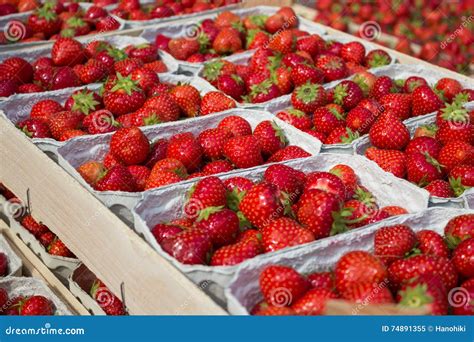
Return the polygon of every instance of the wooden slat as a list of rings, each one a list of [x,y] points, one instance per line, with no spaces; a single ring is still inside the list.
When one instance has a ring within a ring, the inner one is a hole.
[[[120,294],[120,284],[124,281],[127,304],[131,314],[178,314],[218,315],[226,313],[181,273],[157,253],[144,241],[91,194],[28,140],[26,136],[7,122],[4,118],[0,118],[0,179],[16,194],[24,201],[28,187],[35,217],[47,224],[85,264],[117,294]]]

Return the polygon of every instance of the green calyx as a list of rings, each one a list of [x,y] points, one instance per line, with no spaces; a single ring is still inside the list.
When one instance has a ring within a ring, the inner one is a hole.
[[[346,208],[346,207],[342,209],[343,210],[333,212],[332,215],[333,221],[330,234],[332,236],[342,233],[347,232],[348,230],[347,224],[348,220],[347,219],[352,216],[353,212],[353,208]]]
[[[70,18],[67,21],[68,26],[69,26],[73,28],[78,28],[84,26],[85,24],[84,20],[80,19],[82,18],[76,17],[75,16]]]
[[[210,41],[208,36],[204,32],[200,32],[197,38],[197,40],[199,44],[200,47],[199,50],[201,53],[205,53],[210,44]]]
[[[342,143],[349,144],[347,143],[352,143],[352,142],[360,137],[359,132],[353,132],[350,128],[346,127],[346,132],[347,136],[345,136],[341,137],[341,138]]]
[[[301,118],[306,116],[306,114],[302,111],[297,109],[291,108],[292,109],[288,109],[287,112],[296,117]]]
[[[107,47],[106,50],[109,55],[116,61],[120,61],[125,59],[127,58],[127,54],[123,51],[119,49],[112,47]]]
[[[205,79],[212,82],[213,81],[217,80],[224,65],[224,62],[219,59],[212,62],[206,63],[204,66],[203,71],[203,75]]]
[[[371,59],[370,59],[368,63],[370,68],[380,67],[381,66],[388,65],[390,62],[389,58],[384,54],[376,53],[374,54],[373,54]]]
[[[264,28],[266,20],[267,20],[268,16],[266,15],[253,15],[249,17],[250,21],[255,25],[261,28]]]
[[[38,17],[42,18],[48,21],[56,20],[57,18],[57,14],[51,9],[53,8],[52,5],[50,7],[48,2],[46,4],[37,10],[37,13]]]
[[[442,165],[434,158],[427,152],[424,152],[423,155],[424,155],[427,162],[436,168],[438,172],[442,172],[442,169],[443,165]]]
[[[354,82],[360,87],[366,97],[369,92],[369,87],[365,80],[364,76],[357,74],[353,79]]]
[[[236,212],[239,210],[239,206],[241,201],[245,195],[247,191],[240,191],[236,188],[235,188],[231,191],[227,191],[226,196],[227,206],[232,210]]]
[[[295,89],[297,98],[301,101],[306,104],[314,101],[319,97],[319,93],[321,86],[317,84],[313,84],[308,81],[305,84],[301,85]]]
[[[61,35],[59,36],[66,38],[70,38],[74,37],[76,32],[75,31],[73,28],[68,28],[61,30],[59,34]]]
[[[244,230],[252,227],[252,225],[241,211],[238,211],[237,214],[239,221],[239,226],[240,230]]]
[[[207,207],[199,211],[198,217],[197,220],[198,222],[204,220],[208,220],[210,216],[211,215],[220,211],[225,208],[223,207],[225,206],[219,206],[215,207]]]
[[[269,64],[267,65],[267,69],[271,72],[275,71],[281,64],[282,55],[279,53],[277,53],[277,54],[268,58]]]
[[[327,108],[330,113],[339,120],[344,120],[345,118],[337,109],[333,107],[328,107],[330,108]]]
[[[250,95],[252,99],[255,96],[260,94],[267,95],[272,84],[271,80],[269,79],[268,79],[258,84],[251,86],[251,88]]]
[[[99,105],[99,102],[95,100],[92,92],[87,91],[87,89],[84,90],[78,93],[72,95],[72,98],[74,101],[72,108],[73,111],[79,111],[87,115],[91,112],[96,110],[97,105]]]
[[[131,95],[133,91],[140,91],[140,88],[138,87],[136,82],[131,79],[131,76],[124,77],[119,73],[117,73],[117,80],[115,84],[111,90],[113,92],[122,91],[126,93],[127,95]]]
[[[447,245],[450,250],[454,250],[462,241],[462,240],[460,237],[454,236],[451,234],[447,234],[445,237],[445,241]]]
[[[469,102],[469,95],[466,93],[459,93],[454,97],[453,102],[462,105],[468,102]]]
[[[143,120],[144,125],[147,126],[155,125],[161,123],[161,121],[155,112],[150,115],[146,116]]]
[[[288,142],[288,140],[283,131],[273,120],[271,123],[273,130],[274,128],[275,134],[279,139],[282,143],[286,145]]]
[[[454,101],[453,103],[449,104],[447,104],[442,110],[441,109],[442,113],[441,115],[444,120],[459,123],[469,123],[470,117],[469,119],[469,114],[467,109],[463,107],[463,103],[461,102]]]
[[[345,98],[348,95],[347,90],[347,85],[343,84],[339,84],[335,87],[334,92],[334,103],[339,104],[337,105],[342,105]]]
[[[433,297],[428,293],[428,289],[427,284],[416,284],[418,285],[408,287],[404,290],[400,292],[401,300],[398,304],[405,307],[414,308],[418,308],[423,306],[429,304],[433,303]]]
[[[458,178],[450,177],[449,180],[450,185],[456,197],[458,197],[462,195],[466,190],[470,188],[471,187],[469,187],[462,185],[462,180],[459,176]]]

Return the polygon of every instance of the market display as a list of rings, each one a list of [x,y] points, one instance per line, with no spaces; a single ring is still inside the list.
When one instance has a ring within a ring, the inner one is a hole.
[[[465,75],[472,60],[472,34],[463,29],[450,39],[460,21],[441,19],[441,9],[453,17],[468,13],[467,2],[423,6],[424,1],[407,1],[392,9],[353,0],[343,6],[337,2],[317,1],[317,14],[301,6],[249,6],[236,1],[180,1],[96,0],[89,3],[24,0],[0,2],[0,127],[2,166],[0,177],[0,315],[39,316],[86,314],[117,316],[160,313],[176,314],[203,313],[208,303],[227,314],[264,316],[323,315],[337,311],[347,315],[361,315],[369,309],[378,314],[473,315],[474,272],[474,80],[420,60],[413,60],[360,34],[349,36],[332,28],[355,33],[354,26],[378,21],[382,31],[399,37],[398,49]],[[26,30],[15,40],[7,27],[13,22]],[[434,59],[429,52],[451,40]],[[460,291],[468,299],[460,303],[453,298]],[[412,43],[422,47],[414,54]],[[427,16],[427,28],[419,24]]]

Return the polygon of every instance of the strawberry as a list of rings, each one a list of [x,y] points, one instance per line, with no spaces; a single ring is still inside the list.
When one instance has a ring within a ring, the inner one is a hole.
[[[123,76],[123,77],[130,76],[133,71],[137,69],[142,68],[144,64],[141,59],[131,58],[124,58],[126,59],[121,59],[116,61],[113,65],[113,69],[119,74]]]
[[[329,134],[337,128],[345,126],[345,121],[343,116],[335,109],[329,106],[323,106],[325,107],[320,107],[315,110],[313,114],[313,123],[315,130],[321,132],[325,134]]]
[[[454,141],[464,141],[470,144],[474,144],[474,125],[471,121],[470,115],[465,107],[463,109],[462,104],[455,103],[448,105],[443,109],[441,111],[441,119],[438,124],[438,130],[436,133],[436,139],[444,145]]]
[[[21,220],[21,225],[36,237],[38,237],[45,233],[49,231],[48,227],[40,222],[39,223],[30,215],[25,215]]]
[[[310,242],[314,240],[314,236],[312,232],[304,228],[295,221],[289,218],[283,217],[275,220],[270,223],[262,229],[262,242],[265,252],[270,252],[293,246],[294,246]]]
[[[156,188],[167,185],[179,182],[183,180],[184,179],[175,173],[170,171],[165,171],[159,170],[161,171],[152,172],[146,181],[145,186],[145,190]]]
[[[167,158],[172,158],[181,161],[188,171],[191,172],[197,170],[201,163],[203,152],[201,147],[199,143],[192,133],[187,132],[174,135],[169,141],[167,149]]]
[[[409,181],[419,185],[420,186],[424,186],[435,180],[443,178],[443,171],[438,161],[427,153],[416,153],[407,156],[407,160],[406,164],[407,170],[407,178]]]
[[[152,111],[156,115],[156,119],[160,122],[164,122],[175,121],[179,119],[180,115],[180,109],[174,100],[169,94],[164,93],[156,96],[151,97],[146,100],[144,104],[142,109],[146,108]],[[146,124],[146,120],[142,120]]]
[[[449,174],[449,181],[452,188],[454,192],[455,196],[460,196],[468,189],[474,186],[474,165],[458,165],[451,170]]]
[[[386,281],[387,275],[387,270],[383,264],[378,258],[367,252],[363,251],[351,251],[340,258],[335,269],[335,274],[336,288],[342,294],[352,286],[357,285],[366,285],[379,284],[382,282]]]
[[[239,76],[234,74],[230,75],[229,74],[225,74],[219,76],[217,80],[217,88],[234,99],[240,101],[245,92],[245,86],[243,80]]]
[[[292,94],[291,98],[291,102],[294,108],[302,111],[308,114],[312,114],[317,108],[323,106],[326,102],[326,97],[324,88],[318,84],[312,84],[308,82],[304,84],[295,88]]]
[[[0,69],[2,76],[0,76],[1,79],[14,79],[17,83],[21,84],[30,83],[33,79],[33,73],[34,73],[32,65],[22,58],[18,57],[11,57],[4,60],[0,65]]]
[[[452,261],[458,273],[464,277],[468,278],[472,278],[474,275],[474,239],[470,238],[465,240],[458,244],[456,248],[454,249],[452,257]]]
[[[405,153],[408,155],[419,154],[428,154],[434,158],[438,158],[441,148],[441,144],[435,139],[430,137],[422,136],[420,137],[416,137],[411,140],[408,144],[405,149]]]
[[[213,85],[217,85],[217,81],[220,76],[225,75],[230,75],[235,74],[236,69],[234,64],[228,61],[221,59],[217,59],[217,60],[206,63],[204,65],[202,73],[203,77]]]
[[[253,135],[256,139],[261,147],[261,151],[263,155],[269,156],[273,154],[279,150],[285,147],[288,141],[284,133],[280,127],[276,123],[266,120],[268,121],[263,121],[256,126],[254,130]]]
[[[291,197],[288,199],[294,202],[301,193],[306,177],[304,173],[285,165],[276,164],[270,166],[265,170],[263,178],[266,182],[276,185],[279,189],[279,190],[284,192]]]
[[[437,81],[434,88],[441,97],[443,99],[447,102],[452,102],[452,101],[457,94],[461,92],[462,88],[461,84],[458,81],[451,78],[442,78]]]
[[[66,110],[75,111],[79,111],[86,115],[90,114],[89,113],[102,108],[102,100],[100,96],[94,92],[86,88],[82,90],[78,90],[72,93],[70,97],[65,101],[64,107]]]
[[[288,53],[293,52],[296,46],[296,38],[291,30],[282,30],[277,32],[273,35],[269,41],[268,47],[272,50],[277,51],[284,55]]]
[[[324,141],[325,144],[337,144],[341,143],[348,144],[355,140],[355,139],[359,138],[359,133],[357,132],[353,132],[350,128],[346,127],[338,127],[331,132]]]
[[[417,255],[404,259],[400,259],[395,261],[389,266],[388,271],[390,283],[395,289],[400,287],[411,279],[422,275],[437,276],[439,277],[446,288],[448,290],[452,289],[457,284],[458,278],[454,265],[449,259],[430,255]]]
[[[358,181],[354,170],[349,166],[342,164],[337,164],[330,169],[329,172],[339,177],[347,189],[350,189],[355,187]]]
[[[344,290],[341,294],[342,298],[356,303],[365,305],[369,304],[373,305],[380,304],[390,304],[394,302],[393,297],[390,291],[386,286],[386,283],[383,282],[379,284],[368,284],[370,283],[355,284],[351,285]]]
[[[376,80],[376,76],[366,71],[362,71],[355,73],[352,79],[361,89],[363,91],[364,97],[368,96],[372,90],[375,84]]]
[[[157,53],[157,49],[154,45],[150,44],[140,44],[142,45],[132,46],[127,51],[128,56],[131,58],[136,58],[142,60],[143,63],[150,63],[156,60]]]
[[[53,315],[55,310],[52,302],[47,298],[43,296],[39,295],[35,295],[25,299],[25,300],[21,302],[19,312],[20,316],[42,316]]]
[[[445,227],[444,232],[445,237],[449,247],[453,249],[461,242],[467,239],[474,237],[474,214],[464,214],[456,217],[450,220]]]
[[[344,109],[349,110],[355,107],[363,98],[363,93],[361,89],[355,82],[351,81],[341,81],[334,89],[334,103],[335,103],[344,107]]]
[[[154,85],[159,83],[159,78],[155,71],[149,69],[145,67],[140,67],[133,70],[130,75],[131,75],[131,79],[136,82],[139,86],[139,87],[145,91],[147,91],[153,87]]]
[[[166,239],[172,238],[184,230],[181,226],[170,224],[165,224],[159,223],[152,228],[151,232],[159,244],[160,244]]]
[[[379,49],[375,49],[367,53],[366,57],[365,55],[364,65],[368,67],[369,68],[374,68],[390,64],[392,59],[391,58],[388,53],[383,50]]]
[[[214,176],[209,176],[197,182],[195,186],[192,187],[188,195],[188,201],[184,209],[187,216],[192,217],[192,216],[196,217],[202,209],[209,207],[218,207],[226,205],[226,191],[224,185],[220,179]]]
[[[433,276],[428,274],[424,274],[409,281],[408,283],[404,284],[397,294],[397,301],[401,307],[418,308],[423,306],[428,307],[430,314],[435,315],[447,315],[448,311],[448,302],[445,287],[438,276]]]
[[[44,90],[42,86],[35,84],[31,83],[27,83],[25,84],[19,85],[18,89],[18,93],[32,93],[43,92]]]
[[[90,134],[99,134],[112,132],[117,130],[120,125],[114,118],[113,114],[109,110],[101,109],[103,110],[98,110],[91,113],[84,118],[83,123],[84,129]]]
[[[224,148],[225,144],[228,139],[229,135],[223,130],[218,128],[208,129],[201,132],[198,137],[198,141],[202,148],[204,156],[210,159],[219,159],[223,157]]]
[[[267,183],[258,183],[260,184],[253,185],[251,189],[246,192],[239,204],[239,209],[248,221],[254,226],[260,229],[262,229],[273,221],[284,215],[285,210],[280,198],[281,195],[279,190],[275,185]]]
[[[187,117],[193,117],[198,116],[199,112],[199,108],[201,103],[201,99],[199,91],[194,87],[187,84],[179,85],[172,88],[169,93]]]
[[[278,118],[288,123],[301,130],[306,130],[311,129],[312,125],[310,117],[302,111],[293,108],[289,108],[278,113],[276,115]]]
[[[121,191],[132,192],[136,191],[136,185],[134,180],[132,176],[126,167],[121,165],[115,165],[106,172],[104,176],[99,179],[95,185],[95,189],[99,191]]]
[[[81,82],[76,73],[72,68],[67,66],[65,67],[61,67],[56,70],[51,81],[51,90],[57,90],[70,87],[77,87],[81,85]]]
[[[373,161],[378,164],[378,166],[384,170],[384,171],[389,172],[400,178],[404,178],[406,171],[406,156],[403,152],[396,150],[386,150],[378,149],[374,147],[370,147],[366,150],[365,155],[368,159]]]
[[[291,69],[291,80],[295,86],[299,86],[304,84],[308,82],[313,84],[322,83],[324,79],[324,73],[320,69],[304,64],[299,64],[295,66],[295,67]]]
[[[139,165],[131,165],[127,167],[127,168],[135,182],[137,186],[137,191],[144,191],[147,180],[148,179],[150,174],[150,170],[145,166]]]
[[[417,248],[422,254],[431,255],[448,258],[450,253],[447,245],[443,238],[439,234],[434,231],[430,230],[422,230],[418,232],[417,231],[416,235],[418,242]]]
[[[215,52],[220,55],[227,54],[231,54],[236,52],[242,49],[243,45],[239,32],[235,29],[231,27],[226,27],[219,31],[212,44],[212,47]]]
[[[269,163],[280,162],[294,159],[310,157],[312,155],[300,147],[299,146],[289,145],[272,155],[267,161]]]
[[[412,116],[418,116],[423,115],[434,112],[441,108],[443,104],[439,97],[434,92],[429,86],[425,85],[421,85],[415,89],[412,93]]]
[[[63,257],[67,257],[71,258],[75,256],[73,254],[62,241],[57,238],[55,238],[48,247],[48,252],[49,254]]]
[[[235,101],[222,93],[215,91],[206,93],[201,100],[201,115],[205,115],[230,109],[235,108],[236,104]]]
[[[341,79],[347,76],[348,72],[346,65],[343,59],[337,56],[329,54],[321,54],[316,60],[315,65],[324,72],[325,82],[330,82],[336,80]]]
[[[322,288],[315,288],[308,291],[300,298],[292,304],[291,308],[299,315],[322,315],[325,308],[325,304],[328,299],[334,299],[338,297],[334,292],[328,289]]]
[[[140,108],[145,102],[146,98],[142,90],[138,87],[136,82],[129,77],[124,77],[120,74],[117,74],[117,79],[110,90],[105,90],[103,97],[105,108],[107,109],[116,115],[123,115],[134,111]]]
[[[243,136],[237,136],[228,140],[227,141],[224,146],[224,155],[238,168],[247,168],[263,164],[262,151],[258,140],[254,136],[247,135]],[[218,126],[221,127],[221,124]]]
[[[224,246],[216,250],[211,259],[210,264],[212,266],[229,266],[238,264],[248,259],[250,259],[262,253],[262,249],[258,240],[249,239],[236,242],[236,243]]]
[[[42,100],[35,103],[32,107],[30,113],[30,117],[32,118],[36,118],[41,119],[47,121],[50,117],[52,114],[63,111],[64,109],[62,105],[55,101],[54,100],[46,99],[47,100]]]
[[[163,240],[161,245],[164,251],[171,255],[180,262],[184,264],[207,264],[208,262],[212,245],[210,237],[202,231],[195,229],[187,231],[183,231],[179,233],[171,238]]]
[[[251,103],[260,103],[268,101],[281,96],[280,88],[269,79],[267,79],[262,82],[258,84],[252,85],[250,88],[250,92],[248,98]]]
[[[280,93],[282,94],[286,94],[290,93],[293,88],[293,84],[290,69],[289,71],[286,67],[280,66],[271,74],[273,81],[276,85],[278,88]]]
[[[385,115],[379,118],[370,128],[369,135],[370,142],[377,148],[389,150],[402,150],[410,142],[410,133],[407,127],[397,118],[386,113]]]
[[[405,120],[411,117],[411,113],[412,99],[411,95],[407,94],[400,94],[386,94],[380,98],[380,103],[383,107],[385,111],[389,111],[401,120]]]
[[[305,278],[292,268],[284,266],[274,265],[265,268],[261,273],[259,279],[260,288],[265,300],[268,304],[280,307],[289,306],[298,301],[310,287],[309,282]]]
[[[377,230],[374,236],[374,254],[380,258],[386,265],[390,265],[394,261],[404,257],[409,252],[414,248],[417,242],[417,237],[411,228],[405,225],[395,225],[381,228]]]
[[[232,171],[234,169],[233,166],[229,161],[225,160],[216,160],[207,164],[202,168],[202,172],[207,175],[217,174],[220,173]]]
[[[472,164],[474,159],[474,146],[464,141],[452,141],[444,145],[439,152],[438,160],[440,163],[448,172],[452,170],[455,166],[463,164],[468,165]]]
[[[472,302],[472,301],[466,300],[459,304],[461,305],[455,305],[453,308],[453,313],[456,315],[467,315],[472,316],[474,312],[474,306]],[[474,298],[474,281],[471,277],[471,279],[465,281],[460,285],[461,289],[461,291],[466,289],[467,294],[467,298]]]
[[[9,297],[7,292],[4,288],[0,288],[0,314],[2,314],[3,315],[10,304],[9,303]]]
[[[93,185],[97,182],[106,170],[102,163],[94,161],[89,161],[81,165],[76,169],[77,171],[88,184]]]
[[[110,141],[110,150],[114,157],[122,163],[128,165],[140,164],[146,160],[150,151],[150,144],[147,137],[137,127],[133,127],[129,128],[123,128],[114,133]]]
[[[68,66],[73,67],[74,65],[82,63],[85,58],[84,48],[80,42],[71,38],[59,38],[54,42],[51,52],[51,56],[53,63],[57,66]]]
[[[93,284],[90,291],[91,295],[94,299],[104,311],[108,315],[116,316],[119,315],[125,315],[126,313],[123,303],[110,291],[102,281],[96,280]]]
[[[234,242],[239,231],[239,220],[236,213],[231,210],[220,207],[207,207],[199,212],[199,215],[196,221],[196,228],[205,233],[209,236],[214,246],[222,246],[230,244]]]
[[[158,140],[151,144],[151,150],[147,160],[144,165],[150,169],[152,169],[157,162],[166,158],[166,152],[168,144],[168,141],[165,139],[158,139]],[[184,166],[182,166],[183,168],[184,170]]]
[[[21,121],[15,126],[19,129],[26,135],[30,138],[51,138],[51,133],[47,124],[44,120],[36,118],[28,118]]]
[[[455,195],[450,185],[447,181],[440,179],[438,179],[431,182],[423,188],[426,190],[430,193],[431,196],[433,196],[445,198],[455,197]]]
[[[372,125],[376,120],[376,118],[372,112],[367,109],[362,107],[356,106],[355,108],[351,109],[347,115],[346,120],[347,127],[353,131],[361,134],[365,134],[369,133],[369,131]]]
[[[78,129],[81,125],[84,116],[82,113],[69,111],[63,111],[61,112],[57,112],[53,114],[49,117],[48,125],[52,135],[55,139],[59,139],[64,132],[69,130]]]
[[[36,10],[32,14],[28,16],[27,24],[33,33],[42,33],[48,38],[57,33],[61,30],[62,21],[55,12],[51,10],[51,6],[44,6],[46,5],[40,7]]]
[[[352,41],[354,42],[350,42],[343,45],[341,51],[341,57],[345,60],[349,62],[353,62],[358,64],[362,64],[364,60],[365,54],[365,48],[360,42]]]
[[[340,200],[344,200],[346,197],[346,188],[344,184],[341,179],[332,173],[319,171],[315,171],[307,174],[306,179],[304,186],[304,191],[313,190],[320,190],[337,196]]]
[[[330,290],[334,290],[335,286],[334,278],[334,274],[331,272],[317,272],[307,275],[308,282],[309,281],[312,288],[322,288]]]
[[[416,76],[409,76],[405,81],[403,87],[403,89],[405,93],[411,93],[418,87],[422,85],[424,85],[428,86],[428,85],[427,81],[423,78]]]
[[[59,141],[66,141],[73,138],[80,136],[86,135],[87,134],[83,131],[79,129],[70,129],[72,130],[67,130],[63,132],[62,133],[58,140]]]

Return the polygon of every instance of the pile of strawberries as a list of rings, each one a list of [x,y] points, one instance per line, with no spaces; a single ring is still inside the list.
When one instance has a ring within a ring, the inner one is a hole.
[[[370,304],[374,305],[396,303],[402,307],[411,308],[425,307],[431,315],[446,315],[450,313],[457,315],[474,315],[474,304],[469,299],[474,297],[474,234],[474,214],[468,214],[456,217],[449,221],[444,230],[445,237],[428,228],[415,233],[408,225],[398,225],[383,227],[376,232],[374,238],[374,252],[360,251],[352,251],[342,256],[331,272],[319,272],[303,275],[290,267],[277,265],[267,266],[260,275],[259,282],[264,300],[256,305],[250,312],[255,315],[320,315],[324,313],[326,302],[331,299],[341,299],[364,305]],[[459,305],[455,296],[464,294],[466,298]],[[459,293],[455,294],[457,285]]]
[[[65,141],[74,137],[89,134],[99,134],[112,132],[124,128],[153,125],[227,110],[236,106],[234,101],[220,92],[210,92],[202,96],[196,88],[188,84],[180,84],[176,85],[160,82],[158,75],[153,71],[143,67],[137,67],[126,77],[118,73],[109,77],[105,83],[101,94],[86,88],[74,91],[63,105],[52,99],[41,100],[33,105],[28,118],[16,123],[18,128],[31,138],[52,138],[59,141]]]
[[[263,253],[276,251],[285,248],[306,243],[357,228],[396,215],[408,213],[405,209],[395,206],[379,208],[373,195],[360,183],[353,169],[346,165],[336,165],[327,172],[319,171],[305,173],[285,165],[275,164],[267,168],[261,181],[255,182],[240,176],[232,177],[223,181],[213,175],[197,182],[190,190],[186,197],[183,216],[170,222],[156,225],[151,231],[163,250],[184,264],[207,264],[213,266],[227,266],[234,265]]]
[[[292,107],[277,113],[277,117],[293,125],[299,129],[316,137],[325,144],[350,143],[357,138],[368,133],[379,117],[384,117],[390,115],[400,121],[413,117],[425,115],[444,107],[443,100],[450,104],[459,93],[460,98],[471,101],[474,99],[474,89],[463,89],[459,82],[450,78],[441,78],[432,89],[424,78],[416,76],[395,80],[387,76],[376,76],[366,71],[360,71],[355,74],[352,79],[343,81],[331,89],[326,90],[318,84],[306,83],[296,87],[293,91],[291,98]],[[393,138],[385,136],[381,138],[389,140]]]
[[[135,127],[123,128],[114,133],[110,141],[109,150],[102,162],[94,161],[89,161],[78,167],[78,171],[85,180],[97,190],[102,191],[120,191],[137,192],[179,182],[183,180],[220,173],[242,168],[248,168],[260,165],[266,162],[278,162],[291,159],[307,157],[311,155],[299,146],[289,145],[283,131],[272,121],[263,121],[257,125],[253,131],[248,121],[239,116],[228,116],[220,121],[217,127],[204,130],[196,137],[190,132],[177,133],[168,139],[159,139],[151,143],[142,131]]]
[[[121,300],[113,294],[101,280],[96,279],[93,284],[90,290],[90,294],[99,305],[104,311],[108,315],[115,316],[122,315],[126,315],[126,311],[124,306]]]
[[[57,39],[61,37],[72,37],[99,33],[118,29],[120,25],[118,21],[108,14],[108,12],[102,7],[93,5],[85,11],[75,2],[65,4],[58,1],[47,1],[43,5],[35,7],[34,11],[30,14],[25,22],[13,21],[8,24],[5,30],[0,33],[0,45],[6,44],[31,42],[52,39]],[[13,27],[19,30],[20,36],[13,31]]]
[[[4,288],[0,288],[0,315],[15,316],[19,315],[24,316],[48,316],[55,315],[56,310],[54,305],[51,300],[41,295],[26,296],[18,296],[13,298],[9,298],[8,292]]]
[[[19,0],[19,1],[11,3],[7,1],[6,3],[2,2],[0,5],[0,17],[8,15],[17,13],[21,13],[29,11],[36,9],[39,5],[37,0]]]
[[[156,48],[150,44],[135,46],[131,45],[122,50],[112,46],[106,41],[96,40],[85,45],[72,38],[57,38],[51,50],[51,56],[43,56],[30,63],[19,57],[6,58],[0,65],[0,96],[9,96],[15,93],[31,93],[57,90],[69,87],[76,87],[86,84],[101,82],[109,76],[119,73],[123,76],[127,76],[134,72],[133,79],[138,80],[153,77],[153,73],[162,73],[167,71],[166,65],[159,59]]]
[[[238,0],[214,0],[210,1],[206,0],[183,0],[185,1],[171,0],[162,1],[152,4],[145,4],[141,5],[139,0],[121,0],[118,4],[117,8],[111,11],[111,13],[125,20],[144,21],[146,20],[164,18],[174,16],[196,13],[214,9],[223,6],[238,3]]]
[[[423,125],[417,128],[412,139],[408,128],[391,112],[386,112],[374,123],[369,132],[369,137],[371,145],[365,152],[366,157],[374,161],[383,169],[426,189],[434,196],[446,198],[461,196],[466,189],[474,186],[474,110],[469,111],[465,107],[466,96],[462,95],[456,97],[454,102],[437,111],[435,122],[430,125]]]

